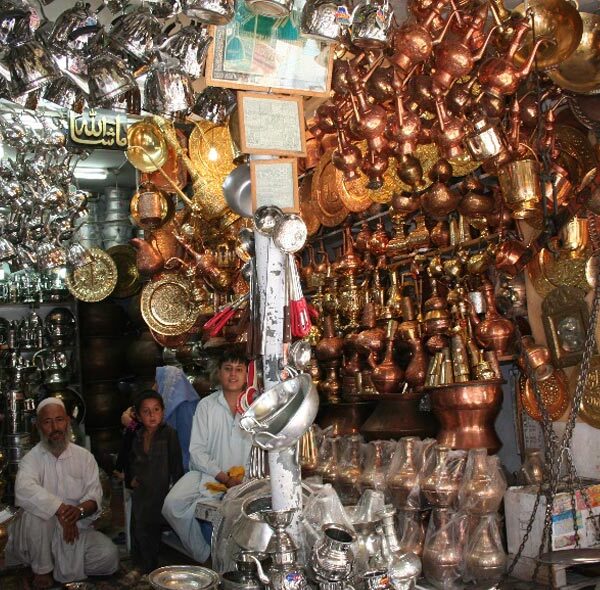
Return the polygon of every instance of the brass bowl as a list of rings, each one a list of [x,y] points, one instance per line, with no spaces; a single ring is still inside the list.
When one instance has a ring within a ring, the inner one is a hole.
[[[556,69],[547,73],[554,83],[565,90],[583,94],[595,92],[600,90],[600,16],[588,13],[579,13],[583,24],[583,33],[579,45],[574,53],[560,64]]]
[[[127,133],[128,146],[126,153],[127,160],[139,171],[145,173],[151,173],[156,171],[161,168],[166,162],[169,154],[166,141],[163,135],[158,128],[150,120],[143,120],[133,124],[128,128]]]
[[[551,40],[540,47],[536,55],[534,65],[538,70],[545,70],[559,65],[572,55],[577,49],[580,43],[583,31],[583,23],[578,11],[568,0],[533,0],[528,3],[530,9],[533,13],[534,29],[537,38],[545,37]],[[525,35],[523,43],[514,56],[515,63],[520,66],[526,62],[531,53],[534,42],[531,30]],[[514,9],[517,14],[528,19],[525,2]]]

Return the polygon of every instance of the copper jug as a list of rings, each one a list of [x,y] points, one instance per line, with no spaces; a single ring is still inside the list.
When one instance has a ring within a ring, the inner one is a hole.
[[[158,250],[149,242],[140,238],[132,238],[129,243],[137,250],[136,259],[136,266],[140,273],[145,276],[151,276],[159,272],[163,269],[165,261]]]
[[[412,391],[405,395],[405,398],[420,397],[422,389],[425,383],[428,361],[420,335],[420,328],[412,330],[407,330],[408,342],[411,352],[411,358],[405,372],[405,380]]]
[[[317,345],[315,351],[316,356],[320,363],[325,363],[340,360],[343,352],[343,339],[335,334],[334,319],[331,315],[327,315],[324,320],[324,326],[323,337]]]
[[[404,371],[394,362],[394,340],[397,327],[397,322],[390,320],[388,323],[386,337],[386,346],[383,361],[378,365],[372,364],[372,373],[371,378],[377,392],[381,394],[399,393]],[[370,362],[373,359],[369,357]]]
[[[421,480],[421,489],[424,497],[431,506],[438,508],[449,508],[455,505],[458,497],[460,469],[457,466],[456,460],[451,460],[449,447],[439,445],[435,448],[433,462],[428,471],[424,475]]]
[[[501,316],[496,309],[493,284],[485,279],[481,288],[483,292],[486,303],[486,312],[484,320],[481,322],[476,314],[471,314],[471,320],[476,327],[475,331],[475,335],[480,345],[487,349],[496,351],[499,356],[506,353],[510,341],[514,333],[515,328],[513,322]]]
[[[499,582],[504,573],[507,557],[504,551],[498,524],[498,516],[494,513],[481,516],[474,531],[470,533],[464,556],[464,569],[463,580],[487,587],[492,587]]]
[[[344,438],[344,445],[340,460],[340,467],[336,484],[336,490],[343,505],[356,505],[360,498],[361,493],[359,485],[359,481],[361,474],[361,452],[363,441],[360,435],[355,434]]]
[[[324,364],[324,375],[317,385],[317,389],[323,403],[336,404],[340,403],[341,383],[338,374],[339,361],[331,361]]]
[[[432,186],[421,195],[421,204],[424,211],[431,217],[435,219],[445,219],[457,206],[461,198],[460,194],[450,189],[445,183],[439,182],[435,182]]]
[[[420,441],[417,437],[402,437],[399,442],[397,449],[393,456],[387,476],[387,485],[392,504],[399,510],[416,510],[420,509],[419,467],[417,454]]]
[[[497,463],[497,457],[488,456],[487,449],[471,449],[468,453],[466,466],[459,492],[459,504],[461,509],[471,515],[482,515],[490,513],[496,513],[502,501],[507,485],[503,475]]]
[[[460,578],[460,566],[463,556],[464,528],[464,517],[460,518],[447,508],[437,508],[432,513],[427,532],[423,552],[423,572],[426,580],[438,588],[450,589],[459,587],[457,584]]]

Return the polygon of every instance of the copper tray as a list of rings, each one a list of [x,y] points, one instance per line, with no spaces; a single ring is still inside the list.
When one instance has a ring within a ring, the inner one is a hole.
[[[141,277],[136,265],[136,251],[132,246],[126,245],[118,245],[110,248],[105,252],[114,260],[117,270],[117,283],[112,293],[113,297],[122,298],[131,297],[141,289]]]
[[[315,211],[322,225],[329,227],[334,227],[340,224],[345,220],[349,213],[348,209],[344,205],[340,198],[336,185],[336,170],[331,161],[332,149],[324,154],[313,175],[312,184],[312,195],[315,206]]]
[[[178,273],[165,273],[156,280],[149,283],[143,288],[140,304],[142,316],[151,330],[163,335],[172,336],[183,334],[189,331],[194,325],[198,317],[200,309],[193,297],[193,285]]]
[[[75,269],[67,273],[66,280],[67,287],[72,295],[78,299],[85,302],[97,302],[103,300],[111,294],[116,286],[118,277],[116,264],[108,254],[99,248],[92,248],[88,251],[93,261],[83,266]]]
[[[556,369],[554,373],[546,380],[538,383],[541,397],[544,404],[552,421],[556,421],[564,414],[568,407],[570,402],[568,391],[568,385],[566,375],[562,369]],[[519,390],[522,406],[530,417],[537,421],[542,421],[542,414],[537,402],[534,390],[528,378],[523,375],[519,379]]]
[[[312,183],[312,174],[308,174],[302,179],[299,190],[300,214],[306,225],[307,229],[307,233],[309,237],[314,236],[318,231],[321,225],[317,212],[315,210],[315,205],[311,195]]]

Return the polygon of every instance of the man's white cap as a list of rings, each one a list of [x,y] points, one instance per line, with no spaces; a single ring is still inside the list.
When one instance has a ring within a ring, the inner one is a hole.
[[[42,400],[38,406],[36,411],[36,415],[39,415],[42,409],[47,406],[53,404],[61,406],[66,412],[66,409],[63,402],[59,399],[54,397],[49,397],[43,400]]]

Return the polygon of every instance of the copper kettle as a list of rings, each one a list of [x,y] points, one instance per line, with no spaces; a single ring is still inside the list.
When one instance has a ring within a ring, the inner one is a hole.
[[[136,266],[141,275],[151,276],[159,272],[163,269],[165,261],[159,251],[149,242],[140,238],[132,238],[129,243],[137,250],[136,259]]]

